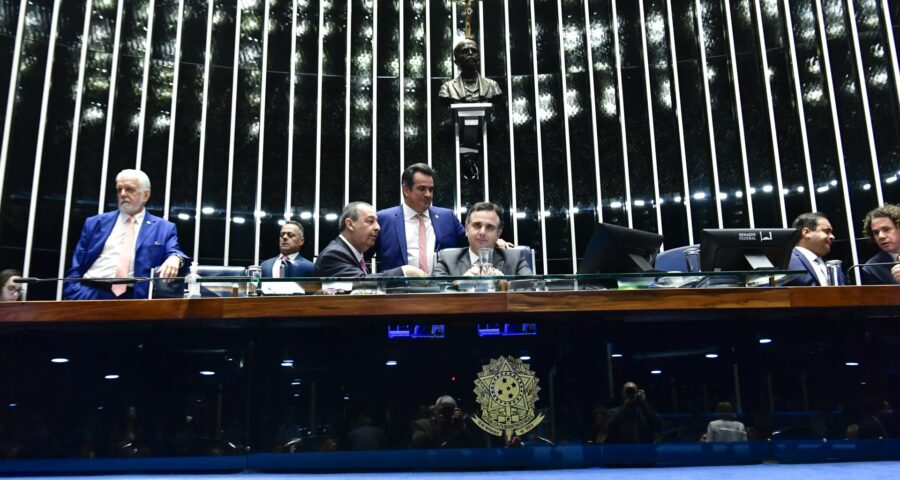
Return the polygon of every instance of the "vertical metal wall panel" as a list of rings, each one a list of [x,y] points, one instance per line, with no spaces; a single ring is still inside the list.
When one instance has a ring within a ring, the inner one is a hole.
[[[65,187],[65,196],[61,229],[60,252],[56,277],[60,278],[64,276],[67,258],[71,211],[73,196],[72,192],[78,147],[78,141],[80,129],[84,83],[87,55],[90,38],[90,31],[93,0],[87,0],[85,6],[78,67],[78,78],[75,84],[75,99],[71,138]],[[62,299],[63,284],[59,282],[56,286],[55,299],[58,300]]]
[[[612,24],[610,29],[613,40],[613,52],[616,76],[616,94],[617,116],[619,120],[624,178],[624,185],[625,189],[624,202],[619,202],[620,208],[624,208],[627,220],[627,225],[630,229],[634,225],[633,216],[628,145],[628,136],[626,130],[627,122],[625,112],[623,86],[622,78],[623,74],[621,60],[619,18],[617,8],[617,0],[611,0],[611,16]]]
[[[145,133],[148,89],[150,74],[151,56],[153,52],[152,42],[154,27],[155,0],[149,0],[146,9],[147,20],[146,37],[144,44],[143,77],[142,76],[141,96],[138,138],[137,143],[135,165],[135,169],[141,169],[142,165],[143,147]]]
[[[215,0],[209,0],[207,8],[207,18],[205,48],[201,100],[201,114],[199,128],[199,145],[196,190],[196,199],[194,205],[194,216],[196,220],[194,226],[194,236],[192,258],[196,260],[200,259],[201,248],[200,241],[200,232],[203,197],[203,185],[207,131],[207,117],[210,103],[209,92],[209,84],[212,55],[212,44],[213,22],[215,10]]]
[[[109,77],[108,98],[106,106],[105,123],[106,121],[103,150],[102,168],[100,177],[99,188],[98,213],[103,213],[105,209],[106,198],[106,193],[108,188],[109,162],[114,116],[115,110],[114,110],[118,77],[118,71],[120,59],[120,53],[124,0],[118,0],[116,12],[115,29],[113,40],[112,58],[111,61],[112,65]]]
[[[658,165],[655,124],[653,108],[653,100],[654,96],[652,90],[650,72],[650,62],[647,44],[648,43],[647,24],[647,20],[644,3],[644,0],[639,0],[639,20],[641,39],[643,67],[647,114],[647,119],[649,146],[653,191],[652,205],[655,212],[656,228],[656,233],[663,234],[660,200],[659,170]]]
[[[818,28],[818,38],[823,59],[826,87],[828,95],[838,163],[838,170],[839,180],[828,183],[830,187],[840,185],[842,193],[846,223],[844,227],[849,234],[852,260],[854,265],[860,262],[857,252],[855,228],[848,187],[844,153],[844,148],[836,101],[835,85],[832,73],[829,49],[821,0],[814,0],[815,6],[816,24]]]
[[[16,93],[18,85],[22,45],[25,28],[25,18],[27,10],[27,0],[21,0],[19,5],[18,20],[16,26],[15,43],[10,72],[9,88],[5,102],[6,106],[4,118],[4,124],[2,136],[2,148],[0,148],[0,207],[2,207],[3,195],[5,188],[6,168],[8,159],[10,136],[12,125],[12,120],[17,96]]]
[[[716,151],[717,147],[710,90],[709,69],[707,62],[706,45],[706,37],[702,5],[700,0],[695,0],[694,9],[700,55],[700,65],[702,73],[702,88],[704,96],[706,112],[707,129],[712,170],[713,191],[709,192],[701,191],[690,192],[685,200],[695,202],[712,202],[716,205],[717,228],[723,228],[723,217],[720,193],[721,189],[719,174],[718,156]]]
[[[691,204],[689,200],[690,180],[687,163],[686,142],[684,124],[684,107],[681,97],[681,93],[679,69],[679,63],[675,39],[675,33],[671,2],[665,2],[665,10],[669,56],[671,67],[671,86],[672,98],[674,102],[672,106],[676,124],[676,131],[678,146],[678,157],[680,161],[682,181],[680,190],[673,189],[672,195],[666,198],[666,202],[676,208],[680,206],[685,211],[685,224],[681,230],[682,237],[686,237],[686,245],[693,245],[695,241],[693,231],[693,218]],[[668,247],[673,244],[667,241]],[[671,232],[674,229],[667,229]]]
[[[809,196],[811,211],[819,211],[816,200],[815,190],[809,140],[807,132],[807,121],[804,104],[797,51],[795,45],[795,36],[790,3],[786,0],[784,4],[784,11],[789,54],[792,71],[792,81],[801,139],[806,177],[806,183],[803,187],[807,192]]]
[[[542,264],[541,272],[548,273],[546,224],[546,218],[549,213],[546,208],[544,192],[543,158],[542,135],[542,117],[546,111],[542,103],[542,96],[540,92],[540,87],[538,65],[537,34],[537,26],[535,15],[535,0],[529,0],[528,4],[530,13],[532,61],[534,103],[535,113],[534,122],[536,133],[536,162],[537,168],[538,198],[537,220],[540,228],[540,245]]]
[[[50,96],[51,80],[53,73],[54,57],[58,33],[58,27],[59,13],[61,0],[53,0],[52,14],[47,51],[47,57],[43,83],[37,132],[36,147],[34,158],[34,167],[28,212],[27,229],[22,274],[26,277],[30,276],[36,212],[42,168],[43,156]]]
[[[237,125],[238,85],[241,45],[242,8],[239,0],[235,5],[234,45],[232,69],[232,81],[229,134],[229,146],[226,188],[226,199],[224,223],[224,265],[230,265],[231,251],[230,247],[233,212],[234,171]]]
[[[878,205],[882,205],[884,201],[880,171],[878,163],[878,155],[875,143],[867,82],[867,76],[860,47],[860,37],[857,26],[857,16],[852,0],[846,0],[847,14],[847,23],[849,23],[857,76],[857,84],[859,88],[859,95],[863,111],[863,118],[869,155],[871,162],[873,182],[872,182]]]

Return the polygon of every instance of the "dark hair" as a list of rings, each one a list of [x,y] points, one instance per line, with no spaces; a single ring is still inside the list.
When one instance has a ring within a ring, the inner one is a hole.
[[[11,277],[17,276],[21,277],[22,275],[20,271],[15,269],[5,269],[0,272],[0,288],[4,287]]]
[[[715,410],[716,415],[721,418],[726,419],[732,419],[736,418],[734,407],[731,403],[727,401],[723,401],[718,403]]]
[[[403,186],[411,190],[413,186],[413,178],[416,173],[421,173],[431,177],[435,177],[435,172],[429,165],[422,163],[416,163],[407,167],[402,174],[401,180]]]
[[[305,235],[303,226],[298,222],[293,220],[287,220],[282,227],[288,225],[293,225],[298,227],[301,233],[301,235]]]
[[[342,213],[339,220],[340,224],[339,232],[345,231],[346,227],[346,219],[350,219],[353,221],[358,221],[358,210],[359,206],[367,206],[374,209],[371,205],[365,202],[355,201],[348,204],[343,208]]]
[[[800,230],[807,228],[812,231],[816,230],[821,219],[828,220],[827,216],[820,212],[808,212],[797,216],[793,223],[793,228]]]
[[[872,239],[874,242],[874,236],[871,229],[872,220],[876,218],[888,218],[891,220],[895,227],[900,228],[900,205],[889,204],[885,204],[882,206],[874,209],[867,213],[863,223],[863,232],[866,238]]]
[[[491,211],[497,214],[498,218],[498,229],[502,230],[503,226],[503,209],[498,205],[491,202],[477,202],[469,208],[466,220],[466,225],[468,225],[471,218],[471,214],[480,211]]]

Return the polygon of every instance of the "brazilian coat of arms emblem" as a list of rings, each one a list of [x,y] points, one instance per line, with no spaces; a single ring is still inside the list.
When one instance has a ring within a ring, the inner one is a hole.
[[[476,378],[474,391],[478,403],[481,407],[481,416],[473,415],[473,421],[477,426],[491,435],[504,436],[508,441],[515,435],[522,435],[535,427],[544,419],[544,415],[535,415],[535,404],[538,399],[538,380],[530,367],[517,358],[501,356],[482,366],[482,370]]]

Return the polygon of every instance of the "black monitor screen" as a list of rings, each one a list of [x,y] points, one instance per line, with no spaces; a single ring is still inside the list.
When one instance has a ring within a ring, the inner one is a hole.
[[[787,270],[792,250],[798,238],[799,232],[792,228],[770,228],[768,229],[704,229],[701,242],[700,262],[702,271],[736,271],[762,269],[770,269]]]
[[[664,236],[653,233],[609,224],[597,224],[596,229],[585,251],[579,267],[578,272],[583,274],[602,273],[625,273],[650,271],[656,254],[664,240]]]

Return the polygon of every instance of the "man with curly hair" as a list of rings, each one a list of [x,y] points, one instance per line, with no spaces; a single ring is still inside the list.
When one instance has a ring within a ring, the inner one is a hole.
[[[863,284],[871,285],[878,284],[900,284],[900,242],[900,205],[884,204],[886,205],[874,209],[867,214],[864,220],[863,230],[865,235],[880,247],[882,251],[870,258],[861,269],[861,276]]]

